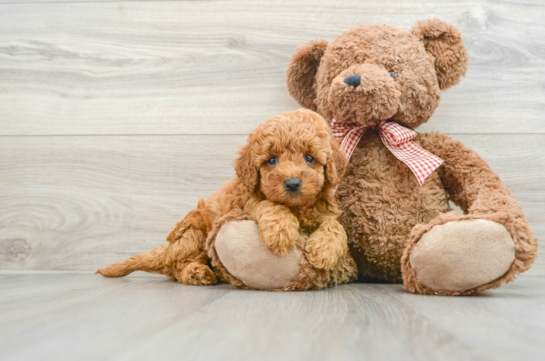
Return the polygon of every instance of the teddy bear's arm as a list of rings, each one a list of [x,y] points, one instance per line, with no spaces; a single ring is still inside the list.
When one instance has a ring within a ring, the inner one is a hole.
[[[429,134],[431,147],[423,143],[426,148],[443,159],[445,164],[438,169],[443,184],[449,195],[449,199],[461,208],[465,214],[491,214],[506,213],[527,226],[527,222],[520,206],[507,187],[503,185],[499,177],[477,153],[467,148],[460,142],[444,134],[438,132]],[[523,231],[528,234],[528,229]]]
[[[319,227],[310,236],[306,242],[305,247],[308,260],[314,267],[327,270],[333,269],[337,263],[340,257],[348,251],[347,240],[347,236],[344,229],[335,216],[327,217],[321,218]]]
[[[250,200],[244,208],[245,212],[257,221],[260,235],[264,244],[276,254],[285,255],[289,249],[294,247],[299,238],[299,223],[297,219],[292,213],[288,207],[271,202],[267,200]]]
[[[402,271],[405,288],[411,292],[422,293],[469,294],[492,288],[513,280],[516,274],[521,273],[529,269],[537,255],[537,241],[533,236],[521,207],[509,190],[502,183],[499,177],[477,153],[467,148],[460,142],[440,133],[429,133],[420,138],[423,147],[444,160],[444,164],[437,170],[450,199],[464,211],[464,215],[453,212],[440,215],[426,224],[418,225],[414,228],[402,258]]]

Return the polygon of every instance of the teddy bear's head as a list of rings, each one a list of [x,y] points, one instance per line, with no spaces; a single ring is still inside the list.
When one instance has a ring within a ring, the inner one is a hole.
[[[468,54],[459,32],[454,26],[437,19],[420,21],[409,31],[386,25],[363,25],[345,32],[330,44],[323,40],[310,42],[298,48],[292,57],[288,72],[288,87],[291,94],[302,106],[316,111],[329,120],[335,118],[338,122],[355,123],[373,127],[380,121],[391,119],[409,128],[415,128],[429,119],[439,104],[441,91],[457,84],[467,71]]]

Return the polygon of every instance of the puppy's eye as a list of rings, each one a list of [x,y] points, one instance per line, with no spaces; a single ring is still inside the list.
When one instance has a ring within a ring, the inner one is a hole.
[[[276,165],[278,163],[278,159],[277,157],[273,157],[271,158],[267,161],[267,164],[272,167]]]
[[[390,75],[395,79],[397,78],[398,74],[397,73],[392,71],[391,73],[390,71]]]
[[[305,154],[305,159],[306,163],[311,164],[313,164],[315,160],[313,156],[312,158],[312,156],[307,154],[306,156]]]

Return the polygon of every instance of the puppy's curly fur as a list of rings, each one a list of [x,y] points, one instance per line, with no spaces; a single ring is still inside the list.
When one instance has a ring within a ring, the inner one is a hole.
[[[189,285],[209,285],[217,282],[217,276],[208,265],[208,258],[205,241],[218,221],[228,215],[240,212],[257,221],[260,235],[264,244],[276,254],[284,255],[293,247],[300,247],[300,233],[308,235],[304,247],[307,262],[318,270],[332,270],[343,257],[341,276],[330,277],[321,287],[314,285],[308,288],[319,288],[347,281],[356,274],[355,264],[348,254],[346,233],[336,219],[340,212],[333,193],[344,171],[345,157],[339,150],[337,142],[331,137],[326,122],[317,114],[308,110],[302,109],[277,115],[262,124],[249,135],[247,144],[242,147],[234,164],[237,176],[223,185],[220,190],[204,200],[181,221],[175,225],[167,238],[170,244],[96,271],[106,277],[121,277],[137,270],[165,274],[171,279]],[[285,181],[300,178],[300,188],[295,191],[289,191]]]

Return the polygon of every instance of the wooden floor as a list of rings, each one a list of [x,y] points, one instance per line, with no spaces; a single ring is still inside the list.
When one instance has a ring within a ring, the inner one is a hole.
[[[71,360],[193,360],[298,360],[435,360],[542,360],[545,353],[545,272],[532,272],[523,276],[515,283],[471,297],[445,297],[412,295],[403,291],[401,285],[369,284],[350,284],[326,290],[295,293],[277,293],[237,290],[225,284],[208,287],[178,285],[158,276],[133,275],[123,279],[107,279],[88,273],[38,273],[5,270],[0,275],[0,361],[28,360],[54,361]]]

